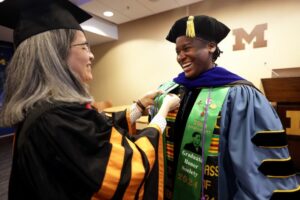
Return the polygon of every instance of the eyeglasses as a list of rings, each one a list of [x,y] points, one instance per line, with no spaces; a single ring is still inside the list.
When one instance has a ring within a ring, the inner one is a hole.
[[[88,51],[86,52],[91,52],[90,44],[87,42],[83,42],[85,43],[80,43],[71,45],[71,47],[78,46],[82,46],[82,49]]]

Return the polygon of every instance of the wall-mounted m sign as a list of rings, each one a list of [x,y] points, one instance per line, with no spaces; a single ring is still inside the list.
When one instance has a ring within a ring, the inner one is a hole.
[[[267,40],[265,40],[264,35],[266,29],[267,31],[267,23],[263,24],[260,24],[255,26],[249,35],[243,28],[234,29],[233,32],[234,37],[235,35],[235,43],[233,46],[233,51],[242,50],[246,49],[245,48],[245,44],[242,42],[245,41],[249,44],[255,39],[255,40],[253,43],[253,48],[258,48],[267,47]]]

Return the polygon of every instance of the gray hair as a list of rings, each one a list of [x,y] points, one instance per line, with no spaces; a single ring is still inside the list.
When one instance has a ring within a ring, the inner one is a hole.
[[[91,102],[93,99],[88,91],[87,85],[80,80],[79,75],[72,71],[67,64],[67,58],[70,46],[75,36],[76,30],[61,29],[57,30],[53,30],[42,33],[29,38],[21,43],[16,50],[10,63],[7,67],[6,72],[7,78],[4,87],[4,101],[0,117],[0,126],[12,126],[23,120],[26,114],[32,107],[38,103],[46,101],[52,103],[57,101],[64,102],[75,102],[82,103]]]

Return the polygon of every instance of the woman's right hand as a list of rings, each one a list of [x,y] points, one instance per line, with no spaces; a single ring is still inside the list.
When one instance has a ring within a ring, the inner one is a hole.
[[[157,112],[160,114],[164,117],[166,117],[168,113],[169,112],[178,108],[180,104],[180,99],[177,95],[173,94],[167,94],[163,101],[162,105],[159,111]]]

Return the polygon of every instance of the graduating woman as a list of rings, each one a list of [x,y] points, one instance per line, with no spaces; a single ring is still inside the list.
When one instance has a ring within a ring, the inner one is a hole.
[[[263,94],[249,82],[215,63],[221,52],[217,44],[226,37],[230,30],[226,25],[209,16],[200,15],[181,18],[174,23],[166,39],[176,45],[177,60],[183,71],[170,82],[164,84],[159,88],[168,92],[180,94],[182,100],[178,112],[171,112],[168,117],[168,127],[165,133],[166,174],[165,191],[165,199],[214,200],[265,200],[300,199],[300,188],[287,147],[286,135],[279,118],[273,108]],[[188,151],[183,147],[191,141],[194,132],[200,132],[199,143],[201,142],[201,152],[194,152]],[[155,108],[159,108],[165,96],[161,95],[156,99]]]

